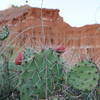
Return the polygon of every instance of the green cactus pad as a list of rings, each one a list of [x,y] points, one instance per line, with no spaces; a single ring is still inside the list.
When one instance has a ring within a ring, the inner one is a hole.
[[[17,92],[19,92],[16,88],[17,82],[16,78],[17,79],[16,77],[18,76],[14,73],[16,72],[13,72],[13,70],[15,66],[15,64],[14,63],[10,63],[8,58],[7,57],[3,55],[3,56],[4,57],[0,56],[0,60],[3,62],[0,64],[0,100],[21,100],[17,98],[19,98],[19,93]],[[12,94],[14,95],[16,96],[12,96]]]
[[[26,50],[24,52],[24,61],[27,62],[29,61],[32,56],[33,56],[34,52],[32,48],[26,48]]]
[[[22,73],[20,75],[19,80],[19,84],[20,82],[19,88],[21,95],[21,100],[38,100],[35,98],[41,99],[45,99],[45,96],[47,92],[47,96],[54,95],[55,91],[56,89],[56,91],[60,89],[61,89],[62,85],[62,80],[63,74],[62,67],[63,65],[58,56],[57,53],[50,49],[46,49],[48,50],[44,50],[34,55],[34,58],[28,62],[28,63],[21,67],[22,71]]]
[[[74,67],[70,70],[71,71],[67,73],[67,77],[68,75],[67,79],[67,83],[74,88],[79,90],[86,91],[90,91],[96,87],[98,83],[99,77],[100,77],[99,74],[98,70],[96,65],[89,61],[81,61],[81,62],[75,65],[75,67]]]
[[[7,25],[6,27],[5,25],[0,33],[0,40],[3,40],[7,38],[9,34],[9,31]]]

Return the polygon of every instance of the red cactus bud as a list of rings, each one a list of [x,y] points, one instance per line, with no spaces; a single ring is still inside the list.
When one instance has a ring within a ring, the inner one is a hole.
[[[15,59],[15,64],[17,65],[21,65],[23,60],[23,53],[21,52],[19,52]]]
[[[65,47],[64,46],[60,46],[58,47],[54,50],[58,53],[64,53],[65,51]]]

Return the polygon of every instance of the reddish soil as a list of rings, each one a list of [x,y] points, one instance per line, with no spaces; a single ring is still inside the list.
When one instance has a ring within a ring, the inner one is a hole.
[[[59,14],[59,10],[57,9],[42,9],[42,22],[41,19],[41,9],[39,8],[34,8],[27,6],[23,6],[21,7],[13,7],[3,11],[0,11],[0,28],[5,25],[8,25],[10,32],[9,38],[7,39],[7,43],[10,39],[10,45],[14,45],[16,50],[20,48],[23,48],[27,46],[36,47],[42,46],[42,44],[45,44],[46,46],[50,46],[54,47],[58,45],[63,45],[67,48],[66,50],[70,51],[69,53],[65,53],[68,59],[70,55],[70,59],[71,59],[71,56],[77,54],[79,55],[81,53],[80,59],[84,58],[87,55],[93,59],[93,60],[99,64],[100,50],[100,24],[88,25],[81,27],[73,27],[63,21],[63,19]],[[43,31],[42,26],[43,24],[44,29]],[[72,58],[75,59],[75,58],[76,57]],[[68,61],[70,62],[72,61]]]

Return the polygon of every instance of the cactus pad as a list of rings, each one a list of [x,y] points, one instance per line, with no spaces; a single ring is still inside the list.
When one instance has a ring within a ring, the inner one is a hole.
[[[6,27],[5,25],[0,33],[0,40],[3,40],[7,38],[9,34],[9,31],[7,25]]]
[[[26,48],[26,50],[24,52],[24,60],[25,62],[29,61],[32,57],[34,52],[32,48]]]
[[[44,50],[34,55],[34,58],[28,62],[28,63],[24,65],[26,66],[22,66],[22,73],[20,75],[19,80],[19,84],[20,82],[19,88],[21,95],[21,100],[33,100],[33,97],[35,100],[40,99],[45,99],[45,95],[49,96],[54,94],[55,92],[55,90],[57,90],[61,89],[62,85],[62,79],[63,75],[62,68],[63,65],[58,56],[57,53],[50,49],[46,49],[48,50]],[[45,94],[46,93],[48,94]]]
[[[16,89],[17,79],[16,81],[17,77],[16,79],[17,76],[14,72],[9,69],[13,69],[11,68],[14,67],[14,64],[9,62],[9,59],[5,56],[3,54],[3,57],[0,56],[1,57],[0,60],[4,61],[2,63],[1,65],[0,63],[0,100],[20,100],[18,99],[19,97],[19,93],[17,92],[20,92]],[[16,96],[12,96],[12,94],[14,95]]]
[[[90,61],[81,61],[81,62],[75,65],[75,67],[74,67],[70,70],[71,71],[67,73],[68,77],[67,78],[67,83],[74,88],[79,90],[86,91],[90,91],[96,87],[98,83],[99,77],[99,73],[96,65]]]

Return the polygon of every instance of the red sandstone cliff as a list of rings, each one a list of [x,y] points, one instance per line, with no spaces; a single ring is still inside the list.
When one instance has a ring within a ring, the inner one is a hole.
[[[66,46],[67,49],[70,50],[76,54],[83,53],[83,55],[87,55],[87,54],[92,57],[96,61],[99,59],[100,55],[100,25],[98,24],[92,25],[88,25],[81,27],[72,27],[63,21],[63,19],[59,14],[59,10],[57,9],[42,9],[42,22],[41,19],[41,9],[39,8],[32,8],[28,6],[23,6],[19,8],[17,7],[13,7],[8,9],[4,11],[0,11],[0,27],[2,27],[4,25],[8,25],[8,26],[10,30],[10,35],[7,41],[10,45],[14,44],[16,48],[16,49],[23,48],[27,46],[38,47],[42,45],[44,43],[47,47],[47,45],[50,46],[61,45],[59,44]],[[67,59],[68,57],[73,54],[71,52],[66,54]],[[43,24],[44,30],[42,30],[42,26]],[[72,49],[72,48],[76,48],[77,49]],[[81,58],[83,57],[82,55]]]

